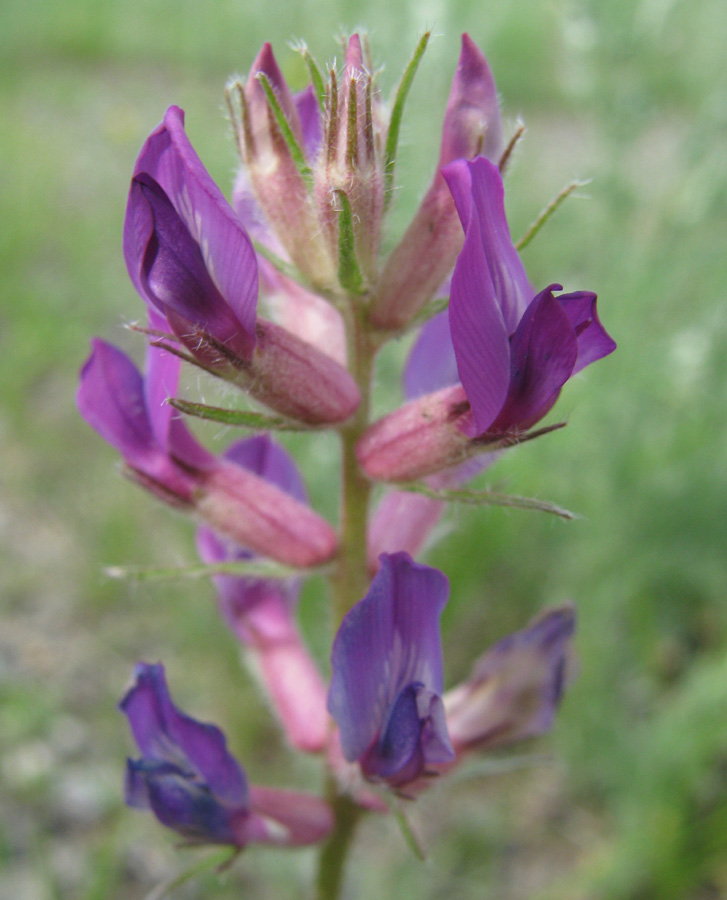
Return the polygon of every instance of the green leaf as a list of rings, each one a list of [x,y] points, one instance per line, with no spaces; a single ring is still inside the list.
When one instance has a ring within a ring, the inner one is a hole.
[[[352,209],[348,197],[342,190],[335,191],[342,205],[339,214],[339,255],[338,278],[340,284],[348,293],[363,293],[363,280],[355,252]]]
[[[145,900],[160,900],[169,895],[171,891],[185,883],[196,876],[214,869],[221,871],[228,867],[241,852],[240,848],[228,848],[211,855],[187,868],[180,874],[162,883],[147,894]]]
[[[559,192],[559,193],[542,211],[515,245],[516,250],[520,250],[528,245],[543,226],[552,216],[562,204],[577,188],[587,185],[590,181],[573,181]]]
[[[325,110],[325,84],[320,70],[314,58],[303,41],[297,41],[294,45],[293,49],[300,53],[304,60],[308,69],[312,84],[321,110]]]
[[[446,489],[434,489],[423,483],[409,483],[400,485],[399,489],[421,494],[436,500],[474,505],[490,505],[533,510],[548,513],[567,520],[573,520],[579,518],[575,513],[551,503],[532,498],[486,490]]]
[[[257,559],[211,564],[200,564],[176,567],[158,568],[131,565],[125,566],[108,566],[103,571],[110,579],[148,581],[207,578],[216,575],[226,575],[264,579],[281,580],[302,575],[304,571],[265,560]],[[305,570],[305,574],[311,574],[312,570]]]
[[[419,64],[430,38],[431,32],[426,32],[420,40],[410,61],[404,72],[396,93],[389,124],[385,146],[385,156],[384,181],[385,194],[387,205],[392,194],[394,172],[399,135],[404,106],[406,100]]]
[[[264,73],[259,72],[256,76],[262,87],[281,133],[292,158],[301,176],[309,189],[313,187],[313,172],[307,164],[304,153],[293,132],[269,80]]]
[[[309,426],[284,417],[272,416],[254,411],[229,409],[198,403],[186,401],[179,398],[169,398],[169,404],[184,414],[236,427],[242,427],[257,430],[274,430],[297,431],[310,430]]]
[[[398,801],[385,791],[378,794],[389,809],[396,821],[406,844],[416,858],[423,862],[426,861],[426,855],[419,840]]]

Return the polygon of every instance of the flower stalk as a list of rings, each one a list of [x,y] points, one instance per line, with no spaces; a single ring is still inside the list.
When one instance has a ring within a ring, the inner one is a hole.
[[[269,44],[263,45],[245,82],[229,85],[227,97],[242,165],[229,204],[185,136],[183,111],[173,106],[145,143],[134,169],[124,229],[124,253],[131,281],[147,306],[147,366],[143,373],[118,349],[98,339],[82,372],[77,404],[87,422],[121,454],[128,476],[153,496],[200,521],[196,545],[204,566],[146,572],[211,576],[220,612],[259,684],[288,744],[298,753],[318,754],[326,767],[323,796],[251,785],[218,727],[191,718],[171,701],[162,664],[139,664],[135,683],[122,702],[141,756],[127,763],[126,803],[152,812],[162,824],[196,843],[229,845],[238,852],[251,843],[297,846],[319,844],[316,900],[338,900],[357,825],[367,812],[398,815],[386,792],[412,800],[469,754],[542,733],[550,727],[567,681],[575,614],[569,605],[545,612],[479,658],[468,681],[445,691],[440,618],[450,596],[447,575],[416,560],[448,503],[511,505],[574,517],[554,504],[464,486],[513,446],[558,429],[562,424],[535,426],[550,410],[570,377],[616,348],[596,312],[596,294],[550,286],[538,292],[531,286],[506,222],[502,171],[521,130],[505,149],[494,79],[481,49],[465,34],[444,117],[439,162],[420,206],[388,258],[380,252],[384,214],[392,201],[397,144],[405,100],[430,36],[423,35],[387,112],[366,40],[354,34],[345,43],[343,71],[331,70],[327,81],[305,47],[300,46],[313,83],[297,95],[290,90]],[[294,429],[314,439],[323,428],[337,431],[340,447],[338,530],[310,507],[303,477],[270,433]],[[315,571],[327,578],[334,630],[329,684],[307,647],[295,617],[301,582]],[[406,403],[372,422],[372,394],[377,353],[383,345],[415,327],[420,331],[402,375]],[[254,408],[229,409],[188,401],[177,390],[182,361],[244,392]],[[186,426],[185,415],[254,432],[215,455],[202,446]],[[536,221],[535,233],[569,189]],[[376,483],[384,492],[377,509],[371,507]]]

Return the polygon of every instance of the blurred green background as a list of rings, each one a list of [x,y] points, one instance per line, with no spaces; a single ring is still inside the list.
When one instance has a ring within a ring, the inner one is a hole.
[[[189,135],[214,177],[227,191],[236,166],[233,142],[222,112],[222,87],[230,73],[245,72],[263,40],[270,39],[294,87],[302,87],[302,64],[284,42],[303,36],[320,61],[333,57],[337,33],[363,24],[371,33],[385,93],[393,87],[424,26],[438,34],[424,59],[407,108],[392,237],[401,229],[431,175],[461,31],[467,30],[489,56],[510,125],[521,115],[529,129],[508,177],[508,210],[514,235],[519,235],[548,200],[573,178],[592,178],[523,253],[533,283],[597,290],[602,318],[620,349],[567,386],[556,411],[570,427],[505,455],[484,481],[552,500],[584,516],[569,525],[532,512],[453,510],[442,540],[426,558],[451,576],[453,597],[444,620],[448,684],[465,675],[474,656],[546,604],[573,598],[578,606],[580,671],[551,736],[518,752],[548,754],[547,760],[465,781],[443,782],[412,809],[411,818],[429,852],[425,865],[411,856],[390,820],[366,822],[349,869],[348,897],[661,900],[727,898],[727,577],[725,567],[727,492],[727,317],[725,295],[727,71],[724,65],[727,7],[721,0],[554,0],[539,4],[431,0],[387,2],[124,0],[6,0],[0,10],[1,505],[0,718],[0,895],[18,900],[123,900],[140,897],[205,854],[177,849],[172,835],[121,803],[121,773],[132,744],[115,706],[137,659],[164,660],[175,699],[195,716],[220,723],[254,782],[316,788],[317,765],[281,748],[277,730],[216,613],[209,584],[197,581],[145,584],[109,581],[104,564],[176,565],[194,559],[192,527],[119,478],[115,453],[81,422],[74,408],[75,377],[94,333],[139,352],[140,342],[120,327],[143,312],[123,269],[120,236],[129,176],[140,145],[172,101],[186,108]],[[249,849],[227,875],[205,875],[176,890],[178,898],[304,898],[313,872],[314,854]],[[336,443],[297,443],[316,504],[331,513],[324,494]],[[301,610],[305,632],[322,655],[330,639],[321,583],[311,583]],[[231,435],[207,429],[211,446],[222,448]]]

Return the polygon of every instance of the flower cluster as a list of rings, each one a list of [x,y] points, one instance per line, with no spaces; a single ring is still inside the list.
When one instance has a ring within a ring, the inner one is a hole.
[[[616,347],[597,316],[595,293],[532,287],[507,227],[502,172],[508,153],[492,74],[481,50],[465,35],[444,118],[438,165],[414,218],[388,257],[382,255],[382,225],[392,197],[397,135],[406,92],[427,40],[423,39],[389,106],[382,100],[366,40],[351,36],[342,67],[324,76],[305,49],[313,84],[299,94],[292,93],[267,43],[244,80],[227,87],[241,163],[230,206],[185,136],[183,112],[172,106],[146,141],[134,167],[124,226],[124,255],[131,280],[146,305],[148,346],[144,373],[118,348],[97,339],[82,372],[77,404],[83,416],[122,456],[126,474],[153,495],[199,519],[198,554],[212,568],[221,614],[251,662],[292,747],[324,758],[334,785],[325,798],[248,786],[244,771],[229,753],[220,730],[182,714],[171,702],[161,665],[138,665],[135,684],[121,702],[142,757],[128,762],[126,797],[130,805],[151,809],[159,821],[193,841],[243,846],[254,841],[293,845],[321,841],[337,826],[333,806],[342,795],[356,808],[381,809],[380,790],[413,797],[473,752],[538,735],[550,727],[564,687],[575,612],[569,606],[546,610],[523,630],[500,641],[475,663],[469,680],[445,692],[439,627],[450,589],[445,574],[414,561],[442,511],[443,500],[401,490],[401,484],[424,479],[429,489],[457,487],[492,462],[503,449],[558,426],[537,428],[570,377]],[[180,416],[176,397],[182,361],[239,389],[262,413],[195,406],[196,414],[222,421],[255,422],[259,432],[215,455],[199,443]],[[310,506],[303,480],[289,454],[266,433],[273,427],[338,431],[341,445],[341,516],[337,530]],[[295,608],[302,577],[314,570],[329,576],[335,624],[329,687],[298,630]],[[422,322],[403,374],[405,404],[371,422],[370,403],[376,353],[384,344]],[[373,510],[372,489],[378,482],[384,492]]]

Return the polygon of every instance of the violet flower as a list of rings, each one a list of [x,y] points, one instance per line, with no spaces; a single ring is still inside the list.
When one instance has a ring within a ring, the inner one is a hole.
[[[498,168],[482,157],[470,162],[458,160],[443,170],[465,231],[465,242],[452,276],[448,321],[459,384],[420,397],[371,426],[358,444],[358,458],[369,477],[393,481],[411,480],[451,466],[486,448],[490,450],[519,442],[553,406],[566,380],[589,364],[611,353],[616,346],[597,318],[595,293],[582,291],[554,296],[560,285],[552,285],[535,296],[510,237],[504,209],[504,190]],[[435,369],[437,377],[451,368],[451,358],[440,344],[440,353],[421,354],[421,364]]]
[[[575,626],[575,611],[570,605],[545,611],[534,619],[526,628],[501,640],[476,661],[468,680],[445,694],[443,699],[450,737],[459,759],[466,752],[489,749],[541,734],[550,728],[561,699],[567,676],[568,653]]]
[[[406,553],[382,556],[380,568],[366,596],[349,611],[338,630],[332,650],[332,677],[327,707],[338,725],[343,756],[350,762],[358,761],[364,777],[399,788],[425,775],[436,766],[453,761],[454,755],[447,732],[441,696],[443,679],[439,619],[448,597],[448,580],[437,570],[414,563]]]
[[[337,537],[332,527],[303,503],[251,471],[210,453],[194,439],[175,410],[164,401],[176,392],[180,363],[179,359],[154,346],[148,348],[146,375],[142,376],[128,357],[112,345],[97,339],[92,342],[92,353],[82,369],[77,401],[81,415],[123,456],[127,475],[168,504],[196,514],[214,528],[237,543],[284,563],[295,566],[313,566],[329,560],[337,550]]]
[[[295,335],[257,316],[258,275],[255,251],[245,229],[198,158],[184,131],[182,110],[170,106],[161,125],[148,138],[137,161],[131,185],[124,228],[124,253],[131,280],[146,302],[166,319],[169,328],[202,366],[246,389],[258,400],[287,415],[312,424],[342,421],[352,414],[359,402],[359,391],[348,371]]]
[[[136,682],[120,702],[142,755],[140,759],[127,761],[125,795],[127,804],[133,807],[150,809],[160,822],[195,843],[229,844],[240,848],[254,842],[293,846],[315,843],[324,839],[332,828],[333,818],[329,806],[319,798],[304,794],[249,786],[244,770],[228,752],[224,735],[216,726],[199,722],[178,710],[169,695],[163,666],[140,663],[136,668]]]
[[[229,627],[246,648],[246,655],[270,699],[287,736],[292,746],[307,752],[317,752],[323,748],[328,737],[329,721],[326,709],[326,689],[321,676],[302,639],[295,620],[295,608],[299,592],[299,579],[270,579],[224,575],[213,576],[221,612]],[[226,459],[252,472],[301,503],[306,503],[305,487],[292,458],[266,435],[235,442],[225,453]],[[209,528],[198,529],[197,544],[200,557],[209,564],[255,559],[254,553],[233,546]]]

